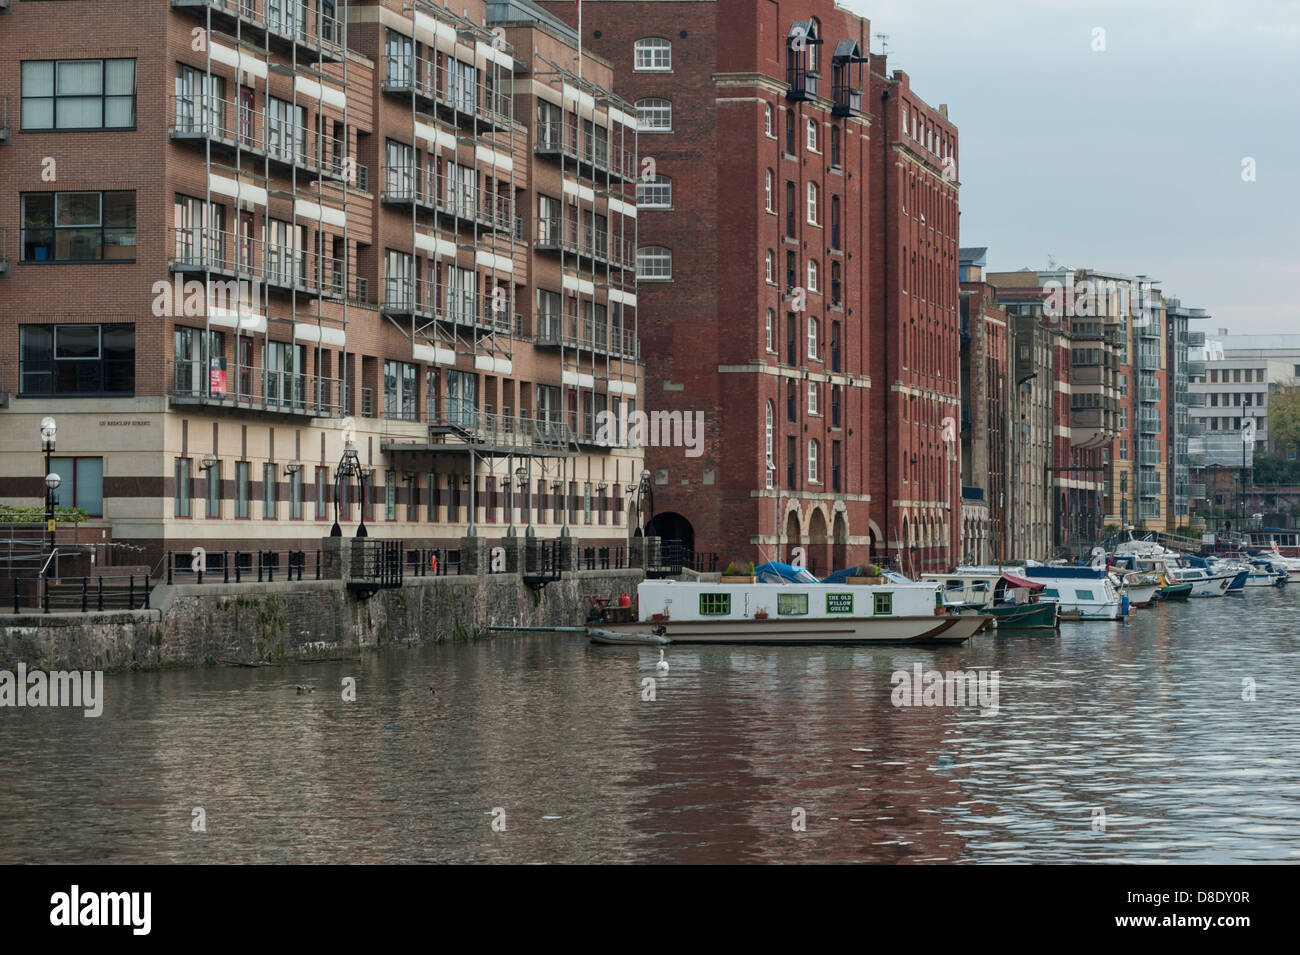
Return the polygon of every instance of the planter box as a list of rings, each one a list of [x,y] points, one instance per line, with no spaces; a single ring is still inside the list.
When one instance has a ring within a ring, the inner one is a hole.
[[[881,575],[876,577],[847,577],[847,583],[851,585],[858,585],[881,586],[886,583],[886,579]]]
[[[720,583],[725,584],[752,584],[757,583],[757,575],[731,576],[724,575],[720,577]]]

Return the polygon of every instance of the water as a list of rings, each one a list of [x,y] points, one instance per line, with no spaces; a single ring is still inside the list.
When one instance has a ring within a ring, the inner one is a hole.
[[[1300,859],[1300,687],[1295,679],[1300,585],[1138,611],[1127,623],[1067,624],[1059,633],[983,635],[955,649],[668,647],[669,673],[656,673],[657,649],[590,646],[580,635],[505,635],[472,645],[434,645],[368,654],[359,662],[107,675],[103,717],[87,720],[79,710],[0,709],[0,862],[754,862],[1285,862]],[[894,708],[890,674],[919,662],[929,671],[991,666],[1000,672],[998,713],[983,717],[977,708]],[[356,702],[341,699],[343,678],[356,678]],[[207,832],[191,831],[194,808],[205,811]],[[657,680],[655,701],[641,700],[644,678]],[[1255,680],[1255,702],[1242,701],[1244,677]],[[798,808],[806,813],[806,832],[791,829]],[[296,695],[297,683],[315,685],[316,693]]]

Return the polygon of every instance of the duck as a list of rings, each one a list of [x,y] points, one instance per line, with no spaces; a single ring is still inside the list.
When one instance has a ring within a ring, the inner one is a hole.
[[[669,665],[664,656],[664,651],[661,647],[660,652],[660,657],[656,669],[661,672],[669,672]]]
[[[314,693],[315,690],[315,686],[296,685],[296,695],[304,695],[310,693]]]

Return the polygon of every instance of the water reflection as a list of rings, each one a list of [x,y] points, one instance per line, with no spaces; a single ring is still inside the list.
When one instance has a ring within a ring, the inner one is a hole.
[[[108,675],[103,717],[86,720],[79,711],[0,709],[0,861],[131,862],[665,862],[1292,861],[1300,855],[1299,689],[1291,678],[1299,588],[1140,610],[1129,622],[1068,625],[1059,635],[1005,633],[950,649],[669,647],[670,673],[656,673],[657,650],[590,646],[575,636],[500,637],[483,643],[392,650],[349,663]],[[894,708],[890,674],[916,665],[942,671],[988,666],[1001,672],[998,714],[982,717],[978,708]],[[357,679],[357,702],[340,698],[344,677]],[[191,832],[193,808],[206,811],[207,833]],[[1243,678],[1255,680],[1257,700],[1242,701]],[[504,810],[505,831],[493,831],[493,809]],[[806,813],[806,832],[792,830],[796,809]],[[646,677],[656,680],[653,701],[644,700]],[[297,683],[315,685],[316,693],[295,695]]]

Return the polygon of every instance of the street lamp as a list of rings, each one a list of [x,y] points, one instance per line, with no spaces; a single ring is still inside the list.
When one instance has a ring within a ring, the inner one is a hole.
[[[524,515],[524,509],[528,502],[525,493],[529,485],[528,471],[523,465],[515,469],[514,473],[520,496],[521,517],[526,526],[525,536],[530,537],[535,536],[535,531],[530,519],[531,515]]]
[[[52,471],[51,455],[55,449],[57,425],[54,418],[46,417],[41,420],[40,430],[42,441],[42,447],[45,457],[45,505],[46,531],[51,552],[54,544],[54,493],[61,483],[61,477]]]
[[[365,526],[366,499],[366,483],[373,469],[360,464],[355,442],[355,431],[351,418],[345,420],[343,428],[343,450],[335,477],[335,519],[330,533],[330,537],[342,537],[342,531],[339,520],[340,514],[340,502],[345,484],[354,474],[359,478],[361,498],[360,503],[360,521],[356,537],[368,537]]]

